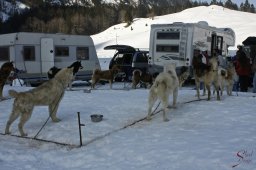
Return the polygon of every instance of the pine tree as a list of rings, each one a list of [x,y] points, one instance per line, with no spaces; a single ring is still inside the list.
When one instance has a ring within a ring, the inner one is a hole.
[[[212,0],[210,4],[211,5],[217,5],[217,3],[218,5],[217,0]]]
[[[245,0],[244,6],[244,10],[245,12],[249,12],[250,10],[250,4],[248,0]]]
[[[233,3],[231,0],[227,0],[225,3],[224,7],[235,10],[238,10],[238,8],[237,4]]]
[[[255,13],[255,8],[253,4],[251,4],[250,11],[251,13]]]
[[[125,16],[124,15],[125,19],[124,17],[126,24],[127,22],[127,26],[129,26],[133,21],[132,11],[128,9],[127,11],[126,9]]]

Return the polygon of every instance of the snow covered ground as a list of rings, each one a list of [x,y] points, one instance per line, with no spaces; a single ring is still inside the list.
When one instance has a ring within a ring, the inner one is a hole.
[[[5,135],[0,135],[0,169],[6,170],[11,169],[53,169],[57,170],[70,169],[88,169],[92,170],[112,169],[134,169],[153,170],[157,169],[188,170],[200,170],[256,169],[256,163],[256,136],[255,132],[256,126],[256,99],[254,93],[236,93],[232,96],[223,95],[221,102],[213,98],[210,102],[205,100],[189,103],[184,103],[196,99],[194,87],[184,87],[179,90],[178,108],[169,110],[168,116],[172,120],[163,123],[161,112],[157,113],[151,121],[144,120],[130,126],[122,128],[145,117],[147,113],[147,105],[148,89],[124,90],[130,84],[114,84],[114,90],[110,90],[108,84],[88,93],[83,92],[89,87],[77,87],[76,91],[67,91],[60,105],[57,116],[63,121],[58,123],[48,122],[37,138],[55,141],[79,146],[79,136],[77,116],[77,112],[81,112],[81,122],[86,125],[82,127],[83,147],[79,148],[63,146]],[[24,127],[30,137],[34,137],[48,117],[47,106],[36,107],[31,118]],[[0,132],[4,133],[5,125],[12,108],[13,99],[0,102]],[[104,115],[103,121],[96,123],[91,122],[90,114],[100,114]],[[12,87],[7,85],[4,89],[4,95],[8,96],[7,91],[12,88],[22,92],[30,87]],[[10,127],[13,134],[19,135],[16,122]]]

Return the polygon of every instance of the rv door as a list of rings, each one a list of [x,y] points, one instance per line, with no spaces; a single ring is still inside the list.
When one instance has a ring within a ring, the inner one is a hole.
[[[51,38],[42,38],[41,41],[41,72],[44,73],[48,72],[49,69],[54,66],[54,50],[53,39]]]

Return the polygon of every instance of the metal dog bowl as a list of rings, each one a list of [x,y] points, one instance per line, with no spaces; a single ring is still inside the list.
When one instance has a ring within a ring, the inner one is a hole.
[[[98,122],[102,121],[103,117],[103,115],[99,114],[94,114],[89,117],[91,117],[91,121],[94,122]]]
[[[84,93],[91,93],[91,89],[84,89]]]

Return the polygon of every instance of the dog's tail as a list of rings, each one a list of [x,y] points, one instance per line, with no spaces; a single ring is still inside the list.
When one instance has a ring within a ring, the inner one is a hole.
[[[12,97],[16,98],[17,97],[19,93],[17,91],[13,90],[9,90],[9,95]]]
[[[159,78],[158,76],[154,83],[152,87],[153,87],[155,93],[161,93],[166,92],[166,91],[168,88],[168,81],[165,76],[160,76]]]

